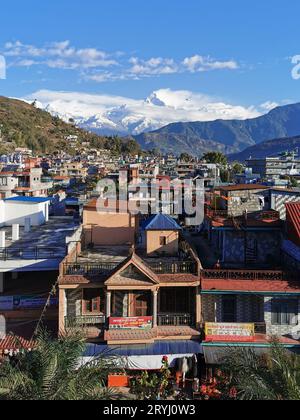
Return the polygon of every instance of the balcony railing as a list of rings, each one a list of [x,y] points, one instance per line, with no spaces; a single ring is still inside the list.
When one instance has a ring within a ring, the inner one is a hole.
[[[202,280],[284,280],[291,279],[292,275],[283,271],[259,270],[233,270],[211,269],[202,270],[201,275]]]
[[[83,276],[91,276],[104,275],[108,274],[117,268],[120,263],[118,262],[89,263],[78,263],[75,262],[71,263],[64,263],[64,275]],[[157,274],[171,274],[190,273],[197,274],[197,265],[195,261],[183,261],[161,262],[151,262],[147,261],[147,265],[151,268],[151,270]]]
[[[106,323],[106,317],[103,315],[88,315],[86,316],[66,317],[65,318],[65,327],[67,328],[82,327],[91,327],[95,326],[100,325],[104,327]]]
[[[189,273],[196,274],[197,272],[197,263],[194,261],[182,261],[160,262],[151,262],[147,261],[147,265],[151,268],[151,270],[157,274],[172,274]]]
[[[108,274],[114,270],[120,264],[115,262],[110,263],[106,262],[107,263],[64,263],[64,275],[81,276],[95,276]]]
[[[65,257],[67,251],[60,248],[36,247],[7,247],[3,248],[0,248],[0,260],[4,261],[9,260],[31,260],[52,259],[61,259]]]
[[[181,313],[183,314],[159,314],[158,317],[158,326],[194,326],[194,316],[190,314],[185,314]]]

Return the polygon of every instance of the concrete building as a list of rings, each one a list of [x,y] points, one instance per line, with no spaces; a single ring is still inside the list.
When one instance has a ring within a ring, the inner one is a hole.
[[[236,185],[220,187],[220,197],[219,201],[220,205],[220,210],[226,211],[228,216],[235,216],[233,217],[241,216],[245,213],[252,213],[259,212],[270,209],[269,202],[269,187],[261,185],[251,184],[240,184]]]
[[[248,159],[246,162],[247,167],[252,169],[253,173],[259,174],[261,179],[266,179],[264,180],[280,178],[283,176],[290,176],[299,175],[300,171],[300,158],[296,159],[294,154],[278,157],[268,157],[261,159]]]
[[[49,212],[50,198],[38,197],[27,197],[17,196],[1,201],[0,202],[0,226],[12,226],[13,224],[17,224],[24,227],[25,226],[39,226],[45,223],[49,220]]]

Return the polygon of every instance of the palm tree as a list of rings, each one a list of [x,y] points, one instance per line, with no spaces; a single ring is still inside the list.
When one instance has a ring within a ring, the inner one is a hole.
[[[105,382],[107,375],[113,368],[113,363],[106,359],[100,359],[90,364],[80,365],[79,361],[85,348],[85,344],[80,334],[74,333],[52,340],[46,331],[40,331],[37,336],[36,343],[33,351],[20,354],[15,363],[4,362],[1,366],[0,373],[0,400],[107,400],[122,399],[122,396],[105,387]]]
[[[225,376],[230,379],[226,386],[228,390],[236,389],[236,394],[238,399],[247,400],[300,400],[300,357],[296,355],[288,354],[287,350],[281,345],[275,341],[271,343],[271,348],[269,354],[262,356],[257,355],[253,349],[238,349],[232,350],[224,358],[223,372],[225,372]]]

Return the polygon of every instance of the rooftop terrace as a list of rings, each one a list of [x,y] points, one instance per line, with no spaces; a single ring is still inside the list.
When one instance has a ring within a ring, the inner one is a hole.
[[[58,265],[65,256],[67,252],[66,239],[74,234],[78,227],[70,217],[53,217],[44,225],[32,227],[30,232],[25,232],[24,227],[19,227],[19,240],[13,241],[12,236],[12,227],[4,227],[0,228],[0,232],[5,232],[5,247],[0,249],[1,271],[23,271],[27,265],[27,269],[38,269],[37,265],[37,261],[44,261],[39,267],[45,270],[49,265],[49,269],[58,269]]]

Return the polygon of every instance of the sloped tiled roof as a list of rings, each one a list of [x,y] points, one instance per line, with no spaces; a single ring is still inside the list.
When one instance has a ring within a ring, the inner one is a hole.
[[[114,284],[115,282],[113,281],[115,277],[122,273],[125,269],[131,265],[135,267],[144,275],[154,284],[158,284],[159,282],[158,276],[145,264],[143,260],[134,253],[130,256],[115,269],[109,276],[109,277],[105,283],[107,285]],[[128,285],[135,284],[137,284],[135,280],[128,279]],[[122,284],[123,286],[125,278],[123,279]]]
[[[300,294],[300,282],[293,281],[273,280],[227,280],[212,280],[202,280],[202,284],[201,284],[203,292],[217,292],[221,291],[226,292],[242,292],[244,293],[251,292],[264,293],[262,292],[277,293],[293,293]]]
[[[163,231],[164,229],[165,231],[172,230],[170,231],[178,230],[182,230],[182,229],[174,219],[168,215],[159,213],[153,216],[146,220],[143,226],[144,230],[148,231],[151,230],[159,230]]]

